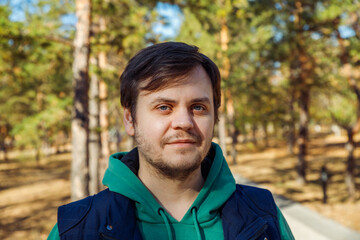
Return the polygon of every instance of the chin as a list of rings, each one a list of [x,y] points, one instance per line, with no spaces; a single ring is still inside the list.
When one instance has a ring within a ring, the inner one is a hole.
[[[173,167],[173,168],[184,169],[190,168],[194,168],[194,166],[200,166],[203,159],[202,158],[200,154],[184,154],[181,156],[175,156],[171,159],[169,159],[169,163],[174,166]]]

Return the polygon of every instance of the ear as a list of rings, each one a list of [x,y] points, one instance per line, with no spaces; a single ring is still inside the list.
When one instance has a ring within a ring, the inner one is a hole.
[[[128,109],[124,109],[123,120],[125,128],[126,131],[128,135],[133,136],[135,135],[134,124],[131,114],[130,110]]]

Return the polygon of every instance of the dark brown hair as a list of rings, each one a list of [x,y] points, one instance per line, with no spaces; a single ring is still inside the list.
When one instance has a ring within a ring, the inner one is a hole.
[[[132,119],[135,122],[137,98],[141,90],[153,91],[157,91],[173,85],[179,84],[183,78],[190,74],[193,69],[198,66],[202,66],[210,78],[212,86],[214,101],[215,118],[217,121],[218,115],[218,109],[221,103],[221,94],[220,83],[221,79],[219,70],[215,63],[199,51],[198,47],[179,42],[166,42],[153,45],[145,48],[138,52],[128,63],[120,78],[121,86],[121,103],[123,107],[130,110]]]

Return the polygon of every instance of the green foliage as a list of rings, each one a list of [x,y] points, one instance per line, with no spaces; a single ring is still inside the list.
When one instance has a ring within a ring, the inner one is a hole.
[[[193,45],[198,46],[202,52],[211,58],[215,60],[215,54],[219,49],[219,48],[216,42],[215,36],[210,34],[204,30],[202,24],[190,10],[191,9],[187,8],[183,9],[184,19],[180,32],[176,39],[178,41],[184,42]]]
[[[1,83],[0,94],[0,126],[6,127],[7,133],[19,140],[15,144],[23,146],[30,144],[36,147],[40,146],[40,141],[51,132],[55,137],[56,129],[69,132],[69,118],[59,117],[63,110],[71,104],[71,71],[72,51],[71,42],[68,38],[72,33],[73,29],[64,30],[60,21],[61,15],[69,13],[64,11],[62,2],[46,0],[48,1],[39,1],[28,10],[29,5],[24,5],[26,20],[17,22],[10,20],[11,8],[5,5],[0,5],[0,79]],[[55,97],[64,100],[55,101]],[[49,120],[51,115],[54,120]]]
[[[70,108],[72,100],[69,97],[61,99],[54,95],[49,95],[45,97],[44,102],[45,106],[44,109],[36,114],[28,116],[22,119],[20,123],[15,126],[11,132],[11,134],[15,136],[17,146],[27,146],[31,145],[37,148],[40,147],[42,142],[46,139],[47,142],[51,143],[54,139],[59,131],[63,131],[70,128]]]
[[[245,126],[254,123],[258,125],[271,122],[277,126],[284,126],[297,120],[299,91],[302,87],[311,89],[311,114],[316,122],[331,123],[335,120],[342,124],[353,124],[356,117],[356,100],[344,77],[340,73],[343,63],[341,59],[344,55],[356,73],[360,61],[359,20],[359,5],[349,0],[344,1],[336,0],[301,1],[302,7],[297,9],[295,1],[235,0],[216,1],[200,0],[164,1],[179,5],[184,16],[180,32],[176,40],[195,45],[216,62],[220,68],[224,67],[224,59],[229,59],[230,73],[223,83],[223,90],[230,92],[235,108],[235,126],[245,133]],[[30,10],[29,4],[24,5],[26,20],[22,22],[10,21],[11,7],[0,4],[0,122],[17,140],[17,144],[22,146],[32,144],[39,146],[44,139],[50,139],[60,131],[68,132],[70,128],[70,113],[72,93],[72,42],[75,29],[73,25],[63,25],[62,17],[74,14],[74,1],[39,0],[33,3]],[[119,76],[131,56],[140,49],[159,40],[152,30],[153,22],[158,19],[155,7],[156,1],[111,0],[107,1],[96,0],[92,2],[93,26],[93,34],[91,40],[91,55],[96,58],[101,53],[106,53],[107,65],[104,69],[97,65],[91,66],[91,74],[96,74],[109,85],[110,122],[116,125],[119,103]],[[338,35],[339,25],[355,31],[355,35],[342,40],[344,48],[340,47]],[[227,26],[229,42],[226,50],[220,48],[220,31],[223,24]],[[101,21],[106,23],[101,28]]]
[[[330,97],[329,108],[329,114],[332,119],[338,124],[343,127],[347,127],[351,126],[355,124],[356,118],[356,114],[354,114],[356,111],[356,99],[354,95],[353,94],[343,95],[337,94],[335,94]]]

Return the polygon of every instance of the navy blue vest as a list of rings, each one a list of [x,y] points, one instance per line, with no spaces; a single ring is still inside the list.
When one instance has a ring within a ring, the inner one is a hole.
[[[61,240],[95,240],[102,239],[125,240],[141,240],[142,238],[136,222],[135,211],[135,205],[133,201],[122,195],[107,189],[97,194],[86,198],[82,200],[59,207],[58,214],[58,228]],[[263,239],[274,240],[281,239],[279,230],[276,205],[270,192],[264,189],[241,185],[237,185],[236,190],[220,210],[225,240],[265,240]]]

